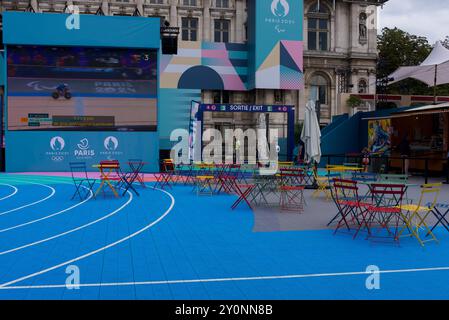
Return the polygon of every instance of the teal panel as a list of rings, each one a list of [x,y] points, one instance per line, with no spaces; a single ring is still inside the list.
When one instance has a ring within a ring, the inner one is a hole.
[[[249,58],[249,88],[255,88],[278,89],[291,89],[287,84],[291,82],[286,74],[287,81],[285,82],[283,73],[279,69],[279,76],[277,77],[272,73],[277,72],[269,69],[267,73],[258,75],[257,73],[266,60],[270,57],[276,60],[275,56],[279,56],[279,60],[285,60],[292,59],[297,66],[302,69],[303,18],[304,14],[303,1],[291,0],[248,0],[248,36]],[[287,46],[289,50],[274,52],[281,41]],[[301,89],[301,82],[296,82],[296,89]],[[272,66],[275,67],[277,63],[282,64],[282,61],[276,62]],[[281,79],[279,83],[275,81],[276,77]]]
[[[16,12],[12,12],[8,11],[3,13],[3,35],[5,44],[28,45],[82,46],[107,47],[136,48],[160,48],[160,18],[112,16],[79,15],[79,28],[67,28],[67,21],[73,21],[74,16],[69,14],[60,14]]]
[[[158,171],[159,153],[158,136],[156,132],[112,132],[50,131],[8,131],[6,135],[6,168],[7,172],[62,172],[69,171],[69,162],[85,162],[89,171],[97,171],[93,166],[101,161],[115,159],[124,164],[131,159],[141,159],[149,164],[145,168],[153,173]]]
[[[192,100],[201,101],[201,90],[177,89],[159,89],[159,118],[158,125],[160,137],[160,149],[165,150],[170,150],[173,144],[170,141],[171,132],[176,129],[183,129],[188,130],[190,122],[190,114],[191,102]]]

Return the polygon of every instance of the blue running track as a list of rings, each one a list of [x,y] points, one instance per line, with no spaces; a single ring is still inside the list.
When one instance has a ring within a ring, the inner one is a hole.
[[[166,191],[150,188],[140,190],[140,198],[130,193],[120,199],[100,196],[95,200],[91,198],[83,202],[70,201],[74,189],[70,179],[58,177],[15,175],[0,175],[0,299],[449,299],[449,235],[439,228],[436,233],[440,240],[440,244],[429,243],[424,249],[413,239],[404,239],[400,246],[365,241],[362,237],[353,241],[351,235],[341,234],[334,236],[330,230],[262,233],[253,232],[253,213],[243,205],[233,212],[230,208],[235,196],[197,197],[189,187],[177,187]],[[368,290],[365,284],[367,277],[366,268],[371,265],[380,267],[380,290]],[[80,269],[80,289],[67,289],[66,282],[72,267]]]

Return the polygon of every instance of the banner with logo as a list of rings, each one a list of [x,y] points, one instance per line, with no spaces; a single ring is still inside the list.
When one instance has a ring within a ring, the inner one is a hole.
[[[6,172],[64,172],[69,171],[69,162],[86,162],[89,171],[96,171],[92,166],[103,160],[119,160],[127,169],[127,162],[131,159],[141,159],[148,163],[144,170],[148,172],[158,172],[159,155],[158,134],[151,132],[35,132],[7,132],[6,137],[8,144],[16,147],[7,149],[6,156]]]
[[[249,0],[248,16],[249,60],[249,88],[299,90],[303,88],[303,1],[293,0]]]

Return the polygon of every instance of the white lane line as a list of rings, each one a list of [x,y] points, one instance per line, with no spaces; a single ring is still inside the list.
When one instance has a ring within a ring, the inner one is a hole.
[[[18,188],[12,185],[8,184],[0,183],[0,185],[6,186],[12,188],[14,191],[10,194],[6,196],[5,196],[2,198],[0,198],[0,201],[2,201],[12,197],[16,194],[17,194],[18,190]]]
[[[0,252],[0,256],[4,255],[21,250],[56,239],[67,235],[72,233],[86,228],[107,219],[116,214],[122,210],[132,202],[133,198],[132,192],[128,191],[129,197],[128,201],[119,208],[108,214],[96,220],[83,225],[65,232],[43,239],[14,248],[6,251]]]
[[[12,230],[16,229],[36,223],[42,221],[46,220],[64,213],[74,209],[82,205],[88,201],[93,197],[93,192],[86,187],[82,186],[80,187],[82,187],[90,192],[89,197],[81,202],[68,208],[43,217],[41,218],[30,221],[17,225],[3,229],[0,229],[0,233],[3,233]]]
[[[51,190],[51,194],[46,197],[39,200],[22,206],[17,208],[6,211],[0,213],[0,216],[13,212],[15,212],[25,208],[30,207],[43,202],[46,201],[51,198],[55,195],[56,191],[53,187],[43,184],[31,182],[25,182],[28,184],[37,185],[42,186]],[[24,182],[25,181],[15,180],[9,180],[12,181]]]
[[[175,199],[171,194],[164,190],[155,188],[157,189],[154,189],[162,192],[169,196],[171,200],[171,204],[169,208],[157,219],[148,225],[132,234],[119,240],[95,250],[83,255],[73,259],[64,262],[46,269],[40,271],[17,279],[12,281],[7,282],[1,285],[0,284],[0,289],[14,284],[49,272],[59,268],[73,263],[91,256],[115,246],[129,240],[151,228],[157,224],[165,218],[172,210],[175,204]],[[132,200],[132,194],[128,191],[130,195]]]
[[[112,287],[135,286],[150,286],[163,285],[186,284],[211,283],[234,282],[260,281],[279,280],[290,280],[310,278],[335,277],[343,277],[369,275],[373,274],[370,272],[363,271],[359,272],[324,273],[318,274],[300,274],[296,275],[274,276],[245,277],[225,278],[198,279],[184,280],[170,280],[154,281],[132,282],[102,283],[79,284],[80,287]],[[436,267],[434,268],[410,269],[382,270],[379,271],[380,274],[419,273],[428,272],[449,271],[449,267]],[[56,285],[43,285],[21,286],[0,286],[0,290],[38,289],[66,288],[66,284],[60,284]]]

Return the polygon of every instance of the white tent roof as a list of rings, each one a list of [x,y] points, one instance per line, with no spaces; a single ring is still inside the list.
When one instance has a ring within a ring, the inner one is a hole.
[[[401,67],[388,77],[395,79],[390,84],[398,82],[408,78],[413,78],[423,82],[432,87],[435,85],[435,70],[437,67],[437,78],[436,85],[446,84],[449,83],[449,50],[443,46],[442,42],[437,42],[432,51],[423,63],[418,66],[413,66]]]
[[[364,118],[361,120],[378,120],[395,118],[399,118],[413,116],[417,115],[436,114],[445,113],[449,113],[449,102],[433,105],[428,105],[411,108],[404,110],[394,112],[387,116],[379,117],[374,117]]]
[[[443,45],[439,40],[435,45],[432,51],[429,55],[421,65],[422,66],[432,66],[439,65],[441,64],[449,61],[449,50],[445,47]]]
[[[440,109],[444,109],[449,108],[449,103],[443,103],[435,105],[430,105],[422,106],[406,110],[401,112],[402,113],[407,113],[425,111],[436,110]]]

